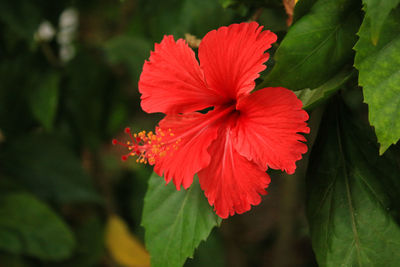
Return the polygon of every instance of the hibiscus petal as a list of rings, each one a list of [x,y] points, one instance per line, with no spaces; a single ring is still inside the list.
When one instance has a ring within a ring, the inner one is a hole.
[[[155,44],[155,50],[151,53],[149,61],[145,61],[139,83],[139,90],[142,95],[142,100],[141,105],[143,110],[149,113],[160,112],[167,114],[176,113],[181,113],[201,110],[213,105],[216,100],[216,93],[207,87],[205,81],[203,72],[200,68],[193,51],[182,38],[175,42],[173,36],[165,36],[160,44]]]
[[[308,114],[302,108],[302,103],[293,92],[287,89],[279,87],[270,87],[255,92],[239,100],[237,106],[240,114],[235,131],[235,147],[239,152],[250,160],[257,162],[260,166],[283,170],[290,174],[294,173],[296,166],[295,162],[303,157],[301,155],[307,152],[307,145],[299,141],[306,141],[305,137],[298,133],[309,133],[309,129],[305,121],[308,120]]]
[[[224,219],[237,213],[240,214],[250,210],[251,205],[258,205],[261,201],[261,196],[266,194],[265,188],[267,188],[270,182],[270,178],[266,172],[256,164],[248,160],[237,152],[233,145],[231,137],[231,129],[227,128],[220,131],[218,137],[211,145],[208,150],[213,157],[209,165],[198,173],[199,180],[201,187],[204,191],[210,205],[213,205],[217,215]]]
[[[263,27],[258,25],[255,21],[250,23],[233,24],[227,27],[222,27],[207,33],[201,42],[199,48],[199,52],[200,66],[204,71],[207,82],[209,86],[220,93],[223,97],[231,99],[237,99],[240,95],[249,93],[255,86],[254,80],[259,77],[259,73],[267,67],[263,63],[268,60],[269,54],[264,52],[272,46],[270,45],[278,39],[275,34],[269,31],[262,31]]]
[[[162,140],[170,149],[165,156],[157,158],[154,169],[157,174],[164,177],[168,184],[172,179],[178,191],[182,185],[186,189],[190,186],[193,180],[193,176],[209,164],[211,158],[207,150],[212,141],[217,138],[218,126],[218,121],[222,120],[230,110],[214,110],[206,114],[196,113],[168,115],[159,123],[159,127],[166,133]],[[170,128],[173,135],[168,135]]]

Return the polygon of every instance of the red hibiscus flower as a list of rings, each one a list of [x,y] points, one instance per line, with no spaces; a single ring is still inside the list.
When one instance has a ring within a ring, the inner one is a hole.
[[[310,133],[306,123],[308,115],[302,108],[302,104],[291,90],[279,87],[265,88],[251,93],[255,86],[255,80],[266,67],[264,64],[270,56],[265,52],[277,38],[271,31],[264,31],[256,22],[248,23],[235,24],[209,32],[202,40],[198,50],[199,64],[193,51],[182,38],[176,41],[172,36],[165,36],[160,44],[156,44],[149,60],[145,62],[139,83],[143,110],[149,113],[161,112],[167,115],[161,120],[155,132],[131,134],[129,128],[125,130],[131,137],[131,141],[124,143],[113,140],[114,144],[118,143],[128,147],[129,153],[123,159],[131,155],[139,156],[137,161],[152,164],[157,175],[164,176],[167,183],[172,180],[178,190],[182,186],[186,189],[192,184],[195,173],[210,204],[221,218],[248,211],[252,205],[259,204],[271,180],[266,172],[267,168],[280,169],[290,174],[294,173],[296,167],[295,163],[307,150],[305,137],[298,133]]]

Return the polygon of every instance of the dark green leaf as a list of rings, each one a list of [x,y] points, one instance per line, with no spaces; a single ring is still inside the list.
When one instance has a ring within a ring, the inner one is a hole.
[[[356,41],[356,31],[358,30],[360,18],[360,11],[357,1],[339,0],[322,0],[316,2],[309,13],[303,17],[292,26],[280,45],[274,56],[276,63],[272,70],[268,75],[260,87],[275,86],[282,86],[293,90],[297,90],[305,88],[316,88],[331,78],[347,63],[352,60],[353,52],[352,48]]]
[[[293,23],[295,23],[302,17],[308,13],[317,0],[301,0],[296,3],[294,10],[293,19]]]
[[[399,196],[398,176],[400,169],[386,156],[379,157],[377,145],[371,128],[367,125],[359,125],[360,118],[355,119],[351,113],[340,103],[335,103],[327,108],[327,114],[323,117],[319,135],[312,152],[307,181],[307,210],[313,247],[319,266],[397,266],[400,261],[400,229],[392,216],[392,209],[397,212],[398,205],[393,204]],[[395,190],[396,194],[386,193]]]
[[[70,256],[75,246],[75,239],[68,227],[50,208],[29,194],[21,193],[3,195],[0,198],[0,248],[11,253],[23,254],[39,258],[45,260],[61,260]]]
[[[218,226],[221,220],[213,211],[200,188],[197,177],[191,186],[187,191],[182,189],[178,192],[172,183],[165,185],[165,181],[154,173],[149,180],[149,187],[145,199],[142,224],[145,228],[145,240],[146,246],[151,256],[151,262],[153,267],[161,266],[168,267],[182,266],[187,257],[192,257],[194,251],[201,241],[206,239],[213,227]]]
[[[43,198],[49,199],[61,203],[84,202],[99,202],[100,198],[93,188],[87,175],[83,170],[80,161],[74,155],[70,148],[53,136],[43,135],[28,135],[23,137],[18,138],[7,144],[1,152],[1,158],[2,166],[9,177],[17,181],[34,193]]]
[[[370,38],[375,46],[378,42],[380,32],[383,25],[391,10],[395,8],[400,2],[400,0],[363,0],[365,7],[366,14],[364,19],[369,20],[370,25]]]
[[[59,77],[55,72],[50,74],[46,75],[42,78],[42,82],[39,84],[37,88],[32,88],[29,98],[29,101],[32,112],[35,117],[47,130],[51,130],[53,125],[53,121],[57,110],[58,100],[58,91]]]
[[[363,87],[364,97],[364,101],[369,105],[369,118],[371,125],[373,125],[380,144],[380,154],[384,153],[389,146],[400,138],[400,108],[400,71],[400,9],[395,9],[386,20],[381,30],[379,43],[375,46],[370,42],[371,30],[371,26],[369,20],[365,19],[358,34],[360,38],[355,47],[356,52],[355,65],[359,72],[359,84]]]
[[[334,77],[319,87],[313,90],[307,88],[302,90],[297,91],[295,92],[298,97],[303,103],[303,108],[307,110],[311,110],[320,104],[328,99],[338,90],[339,90],[350,77],[353,76],[354,72],[345,69],[339,73]]]

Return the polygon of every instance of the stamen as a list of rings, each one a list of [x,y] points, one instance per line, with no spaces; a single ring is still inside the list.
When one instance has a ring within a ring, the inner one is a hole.
[[[125,142],[121,142],[116,139],[111,140],[113,145],[120,145],[127,148],[130,152],[120,157],[123,161],[127,160],[129,156],[133,156],[137,157],[136,162],[139,163],[154,165],[157,159],[166,156],[168,152],[168,154],[172,154],[174,150],[178,150],[178,144],[180,143],[180,139],[172,138],[174,134],[171,129],[164,130],[156,126],[155,134],[151,131],[147,133],[144,131],[137,133],[132,134],[130,128],[126,127],[124,131],[128,135],[130,140]]]

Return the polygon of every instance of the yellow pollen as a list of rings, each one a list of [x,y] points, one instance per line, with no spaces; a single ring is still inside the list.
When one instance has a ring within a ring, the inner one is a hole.
[[[116,140],[112,142],[115,144],[119,144],[126,147],[130,151],[126,155],[122,156],[122,160],[126,160],[129,156],[136,157],[136,162],[141,163],[153,165],[156,164],[158,159],[167,156],[167,155],[172,156],[175,150],[179,149],[180,138],[176,138],[171,128],[163,129],[156,127],[156,130],[147,132],[145,131],[141,131],[137,133],[131,133],[130,129],[126,128],[125,132],[129,135],[131,140],[127,141],[124,143],[119,142]]]

